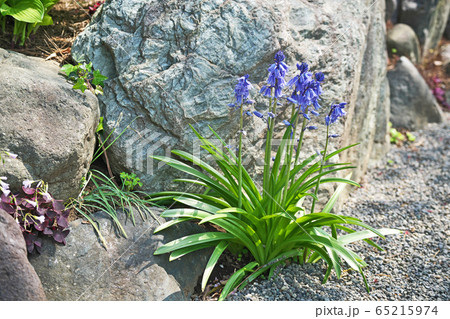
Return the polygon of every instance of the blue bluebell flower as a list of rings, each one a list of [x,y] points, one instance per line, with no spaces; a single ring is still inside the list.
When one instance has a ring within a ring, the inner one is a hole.
[[[287,120],[283,120],[283,124],[287,126],[291,126],[292,124],[288,121]]]
[[[271,112],[268,112],[268,117],[273,118],[275,118],[275,114]]]
[[[249,76],[248,74],[238,79],[238,83],[236,84],[234,92],[235,92],[235,96],[236,100],[235,104],[240,105],[247,101],[249,97],[249,90],[253,88],[252,84],[248,81]]]
[[[253,116],[253,115],[250,111],[246,111],[245,114],[248,116]]]
[[[307,63],[303,62],[300,64],[296,63],[298,64],[296,65],[298,70],[302,73],[303,73],[307,72],[309,67]]]
[[[306,110],[311,104],[317,112],[321,107],[318,102],[322,93],[321,83],[324,79],[324,74],[321,72],[316,73],[315,80],[312,73],[308,72],[309,66],[305,63],[301,64],[297,64],[297,69],[301,72],[297,75],[288,82],[288,86],[290,87],[294,86],[294,90],[291,97],[287,98],[289,102],[299,105],[300,110],[304,113],[306,113]],[[318,115],[318,113],[311,110],[312,115]]]
[[[260,91],[264,96],[271,97],[271,89],[274,88],[274,96],[272,97],[279,98],[282,96],[282,90],[284,86],[285,88],[286,83],[284,78],[288,70],[288,66],[283,62],[285,57],[282,51],[278,51],[275,55],[274,59],[275,63],[271,65],[268,69],[269,75],[268,74],[267,85],[262,87]]]
[[[343,103],[336,104],[332,104],[331,107],[330,113],[325,118],[325,122],[327,126],[334,123],[338,120],[338,118],[346,115],[346,113],[343,109],[347,103],[345,102],[341,102]]]
[[[339,134],[331,134],[327,137],[332,138],[336,138],[340,136]]]
[[[304,129],[311,130],[317,130],[318,127],[316,126],[308,126]]]

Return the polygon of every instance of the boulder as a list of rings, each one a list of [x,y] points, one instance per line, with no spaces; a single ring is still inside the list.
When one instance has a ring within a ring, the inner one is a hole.
[[[37,58],[27,57],[21,54],[0,49],[0,107],[1,111],[0,124],[0,148],[19,155],[18,159],[7,159],[6,165],[0,165],[0,176],[7,176],[12,190],[20,188],[24,179],[35,180],[42,179],[49,184],[49,189],[55,198],[64,200],[78,195],[81,178],[85,176],[90,164],[95,144],[95,132],[99,118],[99,110],[97,98],[90,92],[83,93],[73,90],[72,85],[59,73],[59,67],[54,63]]]
[[[441,55],[443,66],[444,69],[447,75],[450,76],[450,44],[446,44],[441,47]]]
[[[410,25],[416,33],[422,46],[422,57],[434,52],[437,48],[445,29],[450,10],[450,1],[446,0],[402,0],[399,15],[399,22]]]
[[[441,109],[424,79],[414,65],[405,57],[401,57],[399,61],[393,70],[388,71],[388,75],[390,90],[391,115],[390,120],[394,128],[403,128],[409,130],[418,130],[424,128],[427,123],[438,123],[443,121],[444,117]]]
[[[398,18],[399,0],[386,0],[386,9],[385,20],[386,22],[390,21],[394,24],[397,23]]]
[[[232,1],[198,0],[186,2],[168,2],[163,5],[158,1],[112,0],[105,3],[99,15],[77,38],[72,49],[73,55],[85,58],[108,77],[100,104],[105,119],[104,127],[107,134],[115,128],[113,138],[117,137],[131,122],[130,128],[115,143],[108,154],[114,172],[135,172],[144,183],[144,190],[153,191],[177,187],[172,185],[171,180],[180,174],[149,159],[149,155],[163,155],[173,148],[193,151],[196,139],[188,124],[194,125],[205,136],[211,136],[208,125],[212,126],[224,139],[235,139],[239,122],[226,105],[233,101],[233,89],[237,79],[247,73],[255,87],[251,97],[256,97],[258,110],[267,111],[267,100],[259,97],[257,91],[267,76],[267,69],[277,51],[282,49],[286,56],[286,63],[292,67],[288,79],[295,75],[295,62],[307,62],[313,71],[325,72],[323,108],[320,117],[314,121],[321,124],[330,104],[334,101],[348,101],[348,121],[356,125],[351,119],[356,107],[376,120],[377,97],[386,71],[385,53],[376,48],[385,48],[384,29],[385,2],[364,0],[342,2],[327,0],[317,2],[290,0],[271,2],[246,0]],[[246,162],[248,170],[257,174],[261,172],[265,125],[253,117],[246,120]],[[323,146],[325,130],[322,124],[319,132],[307,136],[305,156]],[[371,68],[373,77],[361,76],[365,53],[372,48],[379,54]],[[367,95],[362,104],[357,104],[361,78]],[[361,142],[363,148],[373,143],[372,130]],[[343,121],[334,127],[335,133],[344,134],[344,126]],[[333,147],[346,145],[351,140],[334,140]],[[366,162],[370,155],[366,153],[361,157],[354,157],[359,162]],[[353,129],[346,124],[345,130]]]
[[[354,109],[352,113],[347,115],[345,126],[342,136],[342,146],[357,143],[361,143],[350,152],[346,152],[342,157],[342,161],[354,163],[357,168],[353,170],[352,179],[359,181],[364,174],[371,159],[382,157],[388,149],[389,144],[386,138],[388,130],[389,114],[389,91],[387,87],[386,75],[387,71],[386,67],[387,55],[385,36],[386,32],[383,14],[383,0],[374,5],[372,14],[368,23],[370,27],[367,34],[367,39],[364,48],[364,54],[362,58],[362,63],[361,72],[358,79],[359,85]],[[345,201],[345,194],[341,195],[339,205]]]
[[[449,40],[450,40],[450,12],[449,14],[449,18],[448,18],[446,27],[444,33],[445,38]]]
[[[43,240],[42,254],[30,255],[30,260],[40,277],[48,299],[53,300],[154,300],[188,300],[203,273],[209,256],[212,251],[208,249],[189,254],[169,263],[169,254],[154,256],[154,251],[163,244],[182,236],[203,231],[200,227],[190,223],[182,223],[157,234],[152,233],[163,219],[155,219],[141,220],[137,211],[136,226],[119,211],[118,216],[128,238],[120,237],[110,217],[101,212],[92,215],[100,227],[102,235],[106,241],[107,249],[103,247],[90,224],[77,220],[70,223],[71,232],[67,239],[66,246],[56,244],[51,240]],[[154,213],[159,214],[159,210],[155,209]]]
[[[420,64],[420,46],[419,41],[415,32],[410,26],[405,24],[400,23],[397,24],[387,32],[386,39],[388,51],[390,55],[395,54],[408,57],[414,64]]]
[[[20,228],[12,216],[0,209],[0,300],[3,301],[7,300],[12,301],[30,301],[47,300],[39,278],[34,269],[27,259],[27,251],[25,241]]]

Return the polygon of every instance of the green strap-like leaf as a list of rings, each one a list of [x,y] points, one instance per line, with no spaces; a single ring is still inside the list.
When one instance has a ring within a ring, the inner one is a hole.
[[[169,261],[172,261],[177,259],[192,252],[196,251],[213,246],[217,245],[217,243],[215,242],[206,242],[208,243],[198,244],[200,245],[191,246],[179,249],[175,251],[174,251],[170,254]]]
[[[377,236],[379,236],[373,232],[368,230],[363,230],[365,231],[358,231],[350,234],[339,236],[338,240],[342,245],[346,245],[360,240],[368,239]],[[377,229],[378,232],[385,236],[388,235],[402,234],[402,231],[395,229],[385,228],[381,228],[383,229]]]
[[[158,248],[154,253],[154,255],[159,255],[167,253],[190,246],[194,246],[208,242],[218,241],[225,240],[229,240],[234,238],[234,236],[230,234],[218,232],[204,232],[206,233],[195,234],[187,236],[182,237],[172,241]]]
[[[157,227],[154,231],[154,233],[156,233],[166,229],[172,226],[180,223],[186,221],[192,220],[195,218],[184,217],[183,218],[179,218],[172,220],[169,221]]]
[[[201,287],[202,291],[204,291],[206,287],[206,285],[213,270],[219,258],[226,249],[228,246],[228,242],[226,241],[221,241],[216,247],[213,252],[205,268],[204,274],[203,275]]]
[[[340,195],[347,185],[346,183],[343,183],[339,185],[322,210],[322,212],[326,213],[330,213]],[[346,176],[345,175],[345,179],[350,179],[352,173],[351,173]]]
[[[231,292],[234,289],[239,285],[244,277],[246,272],[252,272],[254,268],[258,266],[258,262],[251,262],[245,266],[234,273],[228,280],[222,291],[218,301],[222,301],[226,299],[226,298]]]

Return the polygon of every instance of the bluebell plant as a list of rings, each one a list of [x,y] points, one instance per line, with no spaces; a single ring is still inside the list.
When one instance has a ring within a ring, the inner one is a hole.
[[[329,159],[356,145],[350,145],[327,154],[328,140],[339,136],[330,132],[330,126],[344,116],[345,103],[332,104],[325,118],[327,130],[324,150],[313,154],[300,162],[300,154],[306,131],[316,131],[320,122],[312,125],[313,117],[320,117],[322,86],[326,76],[320,72],[313,74],[306,63],[297,64],[298,74],[288,81],[284,80],[289,70],[282,51],[275,53],[274,63],[268,68],[267,82],[258,92],[268,99],[268,112],[250,111],[255,102],[250,99],[250,92],[253,88],[248,74],[238,79],[234,92],[234,102],[228,105],[239,112],[239,142],[237,153],[210,127],[211,132],[221,143],[223,147],[214,144],[191,126],[202,146],[214,159],[216,167],[185,151],[173,150],[173,154],[195,165],[191,166],[175,158],[160,156],[151,157],[192,176],[192,179],[184,179],[179,182],[195,183],[204,187],[204,192],[187,192],[167,191],[151,194],[150,201],[160,204],[178,203],[177,208],[168,208],[160,216],[172,219],[159,227],[154,232],[159,232],[176,224],[187,221],[196,221],[200,224],[210,223],[220,230],[181,237],[162,246],[155,251],[156,255],[170,253],[170,260],[174,260],[192,252],[208,247],[215,247],[203,273],[202,286],[203,291],[213,270],[225,249],[238,254],[246,249],[252,257],[252,261],[231,275],[223,287],[219,300],[224,300],[231,292],[242,288],[259,276],[268,272],[271,278],[276,267],[281,265],[289,258],[303,263],[324,261],[327,266],[323,283],[327,281],[333,269],[339,279],[344,262],[360,273],[368,291],[369,287],[362,269],[367,264],[347,246],[351,243],[362,240],[382,251],[383,249],[370,238],[399,232],[391,229],[375,229],[354,217],[338,215],[331,212],[339,195],[347,184],[359,186],[359,184],[347,178],[334,177],[337,172],[354,168],[348,163],[328,163]],[[247,171],[242,162],[242,142],[244,130],[244,115],[254,116],[266,122],[267,126],[262,187]],[[318,198],[318,189],[322,183],[342,183],[320,211],[315,211],[314,206]],[[283,139],[272,157],[274,129],[276,122],[284,126]],[[280,104],[291,109],[289,118],[280,119],[276,110]],[[307,211],[302,204],[306,197],[312,197],[311,210]],[[356,231],[354,225],[365,229]]]

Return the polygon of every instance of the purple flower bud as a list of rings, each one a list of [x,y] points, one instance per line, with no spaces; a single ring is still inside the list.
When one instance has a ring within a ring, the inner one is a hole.
[[[303,117],[309,120],[311,120],[311,119],[308,114],[304,113],[302,113]]]
[[[15,159],[19,156],[18,155],[13,153],[7,152],[5,152],[7,155],[14,159]]]
[[[291,123],[289,121],[285,120],[283,120],[283,124],[287,126],[291,126]]]
[[[325,77],[323,73],[321,72],[319,72],[315,74],[316,79],[319,83],[320,82],[324,81]]]
[[[339,134],[331,134],[330,133],[329,138],[336,138],[340,136]]]
[[[229,107],[233,107],[233,109],[236,105],[233,103],[229,103],[228,105]]]
[[[319,114],[319,113],[313,110],[310,110],[311,114],[315,115],[316,116],[320,115]]]
[[[271,112],[268,112],[268,117],[273,118],[275,118],[275,114]]]
[[[311,130],[315,130],[319,127],[315,126],[307,126],[306,129]]]
[[[263,114],[257,111],[253,111],[253,114],[258,117],[261,118],[263,118]]]
[[[253,115],[250,111],[246,111],[245,114],[248,116],[253,116]]]
[[[298,101],[290,97],[288,97],[287,100],[292,103],[297,104],[298,104]]]

